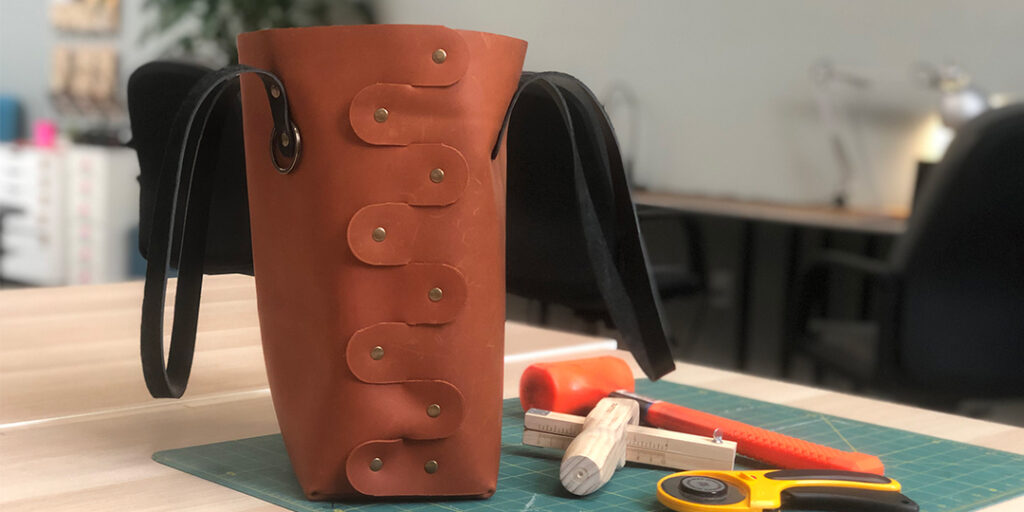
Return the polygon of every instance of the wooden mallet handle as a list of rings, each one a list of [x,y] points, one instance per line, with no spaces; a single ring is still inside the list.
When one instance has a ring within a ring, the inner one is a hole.
[[[564,455],[560,469],[560,479],[564,487],[573,494],[583,496],[594,492],[610,480],[616,469],[625,465],[626,435],[627,425],[637,425],[639,421],[639,405],[635,400],[611,398],[605,398],[600,400],[586,418],[582,432],[571,442]]]

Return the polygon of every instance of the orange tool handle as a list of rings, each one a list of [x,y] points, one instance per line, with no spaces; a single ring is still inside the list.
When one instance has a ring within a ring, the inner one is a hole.
[[[675,431],[711,437],[717,428],[723,438],[737,443],[737,451],[745,456],[786,469],[830,469],[879,474],[884,474],[884,465],[878,457],[860,452],[847,452],[810,442],[667,402],[657,401],[648,406],[645,417],[646,422],[653,426]]]

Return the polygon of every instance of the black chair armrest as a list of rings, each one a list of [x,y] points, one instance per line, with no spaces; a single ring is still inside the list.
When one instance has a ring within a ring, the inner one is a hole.
[[[675,209],[653,205],[638,203],[635,206],[638,219],[643,220],[666,219],[674,219],[688,214],[686,213]]]
[[[813,308],[822,302],[828,292],[828,274],[832,271],[840,271],[852,273],[866,278],[871,286],[881,286],[887,293],[895,290],[898,275],[888,262],[842,251],[826,250],[817,254],[801,271],[796,284],[794,296],[789,298],[784,345],[784,366],[792,354],[805,340],[808,334],[808,327]]]
[[[827,250],[819,253],[811,260],[802,275],[818,274],[832,270],[844,270],[860,274],[873,279],[886,281],[891,279],[896,275],[888,262],[867,257],[856,254],[832,250]]]
[[[636,208],[637,216],[640,223],[647,221],[653,222],[664,221],[670,221],[677,222],[683,233],[686,243],[686,250],[690,272],[699,280],[699,290],[707,291],[707,280],[704,245],[701,231],[696,218],[692,213],[660,206],[637,203]]]

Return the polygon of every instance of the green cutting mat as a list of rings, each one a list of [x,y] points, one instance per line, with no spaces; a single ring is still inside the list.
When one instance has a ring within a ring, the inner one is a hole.
[[[489,500],[424,501],[380,503],[356,502],[334,503],[306,501],[296,481],[279,434],[158,452],[153,457],[155,461],[298,512],[349,511],[578,511],[666,511],[655,499],[655,483],[669,471],[629,466],[618,471],[609,483],[590,496],[577,499],[562,489],[558,476],[560,453],[521,445],[522,413],[517,399],[505,400],[502,439],[502,454],[497,493]],[[637,392],[837,448],[879,455],[887,467],[887,475],[901,481],[905,494],[915,500],[927,512],[957,512],[974,510],[1024,493],[1024,456],[983,448],[889,428],[672,383],[637,380]],[[750,461],[739,459],[737,468],[752,468]]]

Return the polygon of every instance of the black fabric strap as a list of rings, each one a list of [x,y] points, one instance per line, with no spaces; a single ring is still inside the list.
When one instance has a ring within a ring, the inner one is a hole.
[[[532,73],[524,72],[507,114],[505,123],[491,156],[496,156],[517,101],[524,92],[540,93],[548,97],[559,112],[568,131],[572,151],[575,192],[583,227],[586,250],[595,274],[596,283],[612,321],[621,334],[621,339],[649,378],[656,379],[675,369],[670,348],[659,295],[654,282],[619,150],[611,124],[603,108],[591,91],[580,81],[567,74],[555,72]],[[606,187],[610,183],[614,211],[598,211],[592,192]]]
[[[190,91],[173,122],[155,196],[144,293],[140,336],[142,365],[146,384],[152,396],[159,398],[178,398],[183,394],[190,374],[195,342],[209,214],[212,176],[196,172],[196,163],[211,114],[223,94],[234,87],[239,76],[245,73],[253,73],[260,77],[264,85],[275,127],[273,134],[268,134],[271,156],[279,155],[292,163],[279,171],[290,171],[297,161],[301,151],[298,131],[290,119],[285,88],[277,77],[266,71],[246,66],[231,66],[205,75]],[[168,271],[172,265],[171,249],[175,233],[180,233],[177,264],[178,274],[170,347],[166,367],[164,356],[164,313]],[[184,209],[184,215],[176,216],[177,208]],[[175,219],[181,217],[181,226],[175,226]]]

